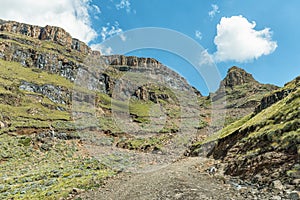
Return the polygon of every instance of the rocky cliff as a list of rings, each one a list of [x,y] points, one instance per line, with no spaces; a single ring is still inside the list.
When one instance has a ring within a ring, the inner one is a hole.
[[[226,76],[222,82],[219,84],[222,86],[232,88],[235,86],[241,85],[249,83],[254,84],[258,84],[258,82],[254,79],[252,75],[248,73],[244,70],[240,68],[236,67],[238,66],[232,66],[228,71]]]
[[[202,94],[188,84],[186,80],[178,74],[154,59],[120,55],[102,56],[98,51],[93,51],[85,44],[71,37],[71,35],[61,28],[51,26],[41,27],[10,21],[0,20],[0,61],[2,71],[0,85],[1,98],[0,103],[3,109],[2,116],[10,118],[13,123],[8,127],[3,125],[2,132],[14,130],[44,128],[65,129],[70,130],[75,129],[82,125],[82,128],[97,127],[104,131],[117,132],[124,132],[124,128],[119,128],[126,120],[132,121],[134,128],[129,131],[133,133],[142,131],[152,132],[141,127],[164,116],[166,120],[160,127],[158,131],[165,132],[177,132],[185,128],[181,128],[181,117],[193,119],[196,128],[199,121],[197,113],[197,97]],[[161,106],[160,112],[156,113],[150,110],[156,106]],[[112,118],[115,112],[120,117],[116,123]],[[90,121],[79,125],[78,120]],[[17,103],[8,103],[11,98]],[[6,104],[12,106],[7,108]],[[16,112],[11,112],[12,108]],[[189,106],[194,103],[193,107]]]
[[[254,112],[235,122],[226,127],[214,135],[192,146],[192,151],[195,155],[206,150],[207,154],[216,159],[220,159],[225,165],[225,173],[235,176],[238,176],[251,181],[262,186],[268,186],[271,188],[279,182],[285,184],[280,189],[293,190],[299,190],[298,186],[300,175],[299,160],[300,162],[300,142],[299,138],[300,128],[300,112],[299,108],[300,98],[299,77],[294,80],[286,84],[284,87],[269,93],[264,96]],[[208,151],[206,147],[210,147]]]
[[[215,108],[207,107],[215,113],[215,124],[214,131],[218,131],[225,126],[237,120],[254,111],[260,104],[261,99],[267,94],[279,88],[274,85],[268,84],[264,84],[260,83],[254,79],[252,75],[239,67],[233,66],[228,70],[227,74],[220,84],[219,89],[215,93],[211,93],[208,98],[202,97],[201,99],[202,105],[212,104]]]
[[[13,21],[5,21],[0,19],[0,31],[14,34],[18,34],[26,36],[35,39],[54,42],[67,48],[76,50],[84,54],[88,54],[92,53],[91,49],[84,43],[78,40],[79,39],[72,38],[70,34],[60,27],[48,26],[43,27],[20,23]]]
[[[200,122],[197,100],[201,93],[189,85],[184,78],[154,59],[120,55],[102,56],[98,51],[93,51],[84,43],[74,38],[62,28],[50,26],[42,27],[10,21],[0,20],[0,143],[0,169],[5,181],[0,176],[0,199],[18,198],[33,199],[42,199],[49,198],[58,199],[88,188],[98,187],[102,180],[124,169],[126,165],[132,167],[144,165],[144,160],[155,163],[156,155],[160,154],[167,163],[175,159],[186,146],[192,134]],[[116,160],[112,154],[106,156],[107,149],[114,149],[115,156],[127,154]],[[99,154],[92,154],[99,149],[105,149]],[[144,155],[140,159],[136,157],[139,153]],[[36,192],[36,188],[44,189]]]
[[[225,172],[230,175],[237,176],[263,184],[269,184],[276,179],[294,189],[299,181],[299,77],[287,84],[282,88],[257,82],[252,75],[237,67],[229,69],[227,75],[220,84],[220,89],[206,97],[189,85],[185,79],[153,58],[140,58],[133,56],[114,55],[104,56],[96,51],[92,51],[87,45],[72,37],[62,28],[50,26],[42,27],[8,21],[0,20],[0,150],[0,181],[0,199],[46,199],[70,198],[74,193],[101,186],[102,180],[126,169],[154,168],[154,166],[173,162],[181,156],[193,139],[198,139],[191,146],[187,154],[196,155],[207,153],[216,159],[221,159],[225,165]],[[213,131],[217,135],[209,135],[208,125],[212,126]]]

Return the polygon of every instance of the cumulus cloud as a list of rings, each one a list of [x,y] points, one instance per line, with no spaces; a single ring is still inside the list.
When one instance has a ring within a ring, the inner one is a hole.
[[[209,54],[207,49],[206,49],[202,51],[199,57],[199,66],[208,65],[208,64],[212,64],[214,63],[213,56]]]
[[[202,39],[202,33],[198,30],[196,30],[195,33],[195,37],[200,40]]]
[[[275,51],[277,47],[277,42],[272,40],[272,33],[269,27],[262,30],[255,30],[256,22],[250,22],[242,16],[233,16],[231,17],[222,17],[221,21],[217,26],[217,34],[214,40],[217,50],[214,55],[215,61],[229,61],[246,62],[260,57],[263,55],[268,55]]]
[[[126,12],[129,13],[131,12],[130,1],[128,0],[121,0],[120,3],[116,4],[116,9],[118,10],[122,9],[126,9]]]
[[[112,55],[113,53],[113,49],[111,47],[107,47],[101,44],[92,44],[90,47],[93,49],[91,50],[96,50],[101,52],[102,55]]]
[[[103,41],[107,39],[108,38],[121,33],[123,29],[119,28],[119,23],[117,22],[116,21],[114,25],[110,25],[110,23],[107,23],[107,25],[102,27],[100,35],[101,35]],[[121,38],[124,42],[126,40],[125,36],[121,36]]]
[[[49,1],[39,0],[40,1],[32,0],[11,0],[7,1],[2,1],[0,9],[0,18],[8,20],[13,20],[25,23],[34,24],[42,26],[49,25],[58,26],[63,28],[69,32],[72,36],[81,40],[87,43],[94,39],[97,35],[96,31],[92,28],[90,18],[89,12],[92,12],[92,14],[97,14],[101,12],[99,7],[92,5],[90,0],[53,0]]]
[[[212,10],[208,12],[208,14],[211,19],[215,17],[214,16],[218,13],[220,13],[218,5],[214,4],[211,5],[212,9]]]

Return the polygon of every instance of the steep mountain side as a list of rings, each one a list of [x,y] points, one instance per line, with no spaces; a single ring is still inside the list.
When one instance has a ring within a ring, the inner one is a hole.
[[[226,164],[225,173],[230,175],[239,176],[246,179],[249,179],[260,184],[269,184],[278,180],[297,189],[297,181],[300,177],[300,169],[299,165],[300,159],[300,111],[299,107],[300,103],[300,79],[298,76],[296,79],[288,83],[283,87],[265,96],[257,107],[255,112],[233,123],[207,139],[192,146],[192,152],[196,155],[209,146],[213,147],[208,151],[208,155],[212,156],[216,159],[220,159]]]
[[[48,26],[44,27],[35,26],[2,20],[0,24],[0,58],[2,58],[1,64],[3,72],[1,76],[2,80],[3,102],[5,102],[13,96],[17,102],[26,99],[31,99],[25,102],[31,102],[30,106],[34,110],[42,110],[46,113],[54,110],[55,116],[61,116],[56,119],[47,114],[49,119],[54,120],[51,125],[56,128],[64,128],[56,125],[55,120],[64,120],[71,121],[78,116],[77,107],[71,106],[73,101],[84,101],[89,96],[94,95],[93,101],[98,101],[96,106],[99,110],[100,114],[100,118],[110,118],[112,99],[113,98],[120,103],[114,102],[115,110],[120,110],[127,105],[121,102],[125,99],[130,99],[129,111],[131,118],[140,118],[133,121],[145,122],[150,117],[148,111],[151,105],[158,104],[164,107],[163,103],[168,104],[172,102],[175,110],[179,110],[178,100],[173,98],[179,98],[177,93],[185,93],[194,94],[194,90],[183,78],[154,59],[147,58],[127,57],[119,55],[111,56],[100,56],[99,52],[91,51],[90,48],[83,43],[73,38],[61,28]],[[48,128],[49,123],[45,123],[45,117],[41,117],[36,126]],[[164,131],[169,131],[177,129],[175,122],[170,122]],[[140,87],[149,89],[144,96],[138,95]],[[26,114],[22,114],[28,119],[33,118],[37,120],[39,111],[36,111],[35,117],[30,117]],[[107,129],[112,130],[116,129],[116,125],[111,124]],[[25,104],[18,106],[18,109],[24,109]],[[183,103],[184,98],[189,99],[185,95],[181,95]],[[170,88],[166,94],[164,88]],[[32,122],[28,127],[35,127]],[[19,127],[11,125],[11,129]],[[134,109],[139,106],[142,109]],[[22,128],[27,126],[25,122]],[[91,102],[86,102],[89,106]],[[163,102],[158,101],[159,98]],[[74,90],[76,95],[73,94]]]
[[[127,57],[121,55],[101,56],[99,52],[93,51],[85,44],[71,37],[67,32],[60,28],[51,26],[41,27],[8,21],[0,20],[0,150],[0,199],[53,199],[66,198],[75,193],[101,185],[103,180],[129,167],[135,168],[157,160],[157,154],[169,163],[177,157],[189,141],[190,136],[200,123],[197,99],[200,93],[190,86],[185,79],[157,61],[150,58],[139,58],[132,56]]]
[[[204,97],[200,98],[200,103],[204,109],[202,112],[204,113],[208,113],[208,115],[214,114],[214,122],[211,124],[212,132],[215,132],[221,129],[225,126],[253,112],[260,103],[261,98],[266,94],[279,88],[273,85],[267,84],[262,84],[255,80],[252,75],[248,73],[244,70],[235,66],[234,66],[229,69],[225,78],[221,81],[219,89],[215,93],[211,93],[208,97]],[[206,121],[210,124],[212,122]],[[212,120],[209,117],[208,120]]]

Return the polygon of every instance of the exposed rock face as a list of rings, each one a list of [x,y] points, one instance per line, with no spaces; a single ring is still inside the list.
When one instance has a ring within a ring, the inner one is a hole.
[[[149,100],[155,103],[157,103],[159,99],[167,101],[165,100],[167,100],[171,97],[169,96],[171,95],[167,94],[167,89],[162,88],[158,88],[157,87],[158,91],[153,91],[151,84],[149,85],[144,85],[140,87],[135,91],[134,96],[141,100],[147,101]],[[159,91],[161,92],[158,92]]]
[[[247,83],[251,83],[255,84],[258,83],[253,77],[250,73],[248,73],[244,70],[235,66],[233,66],[228,70],[227,75],[223,81],[220,83],[225,87],[229,87],[231,88],[238,85],[242,85]]]
[[[278,87],[273,85],[267,84],[262,84],[255,80],[252,75],[248,73],[244,70],[235,66],[234,66],[229,69],[227,74],[225,78],[221,81],[219,89],[215,93],[211,93],[209,96],[214,103],[219,106],[219,111],[224,111],[217,115],[217,118],[224,118],[225,120],[224,124],[220,124],[216,130],[220,129],[225,125],[229,124],[242,117],[254,111],[254,110],[260,103],[261,98],[266,94],[278,88]],[[217,122],[221,120],[216,119]]]
[[[300,124],[299,120],[300,114],[299,106],[300,98],[300,86],[299,82],[300,78],[298,77],[280,89],[272,92],[262,99],[263,106],[259,106],[256,111],[237,122],[228,126],[215,136],[217,139],[211,140],[204,144],[194,145],[192,150],[198,149],[213,144],[213,146],[207,155],[221,160],[226,164],[225,173],[231,175],[241,177],[263,185],[270,184],[274,181],[279,180],[284,184],[295,185],[294,183],[300,176],[300,167],[299,169],[300,153],[299,138]],[[260,176],[265,178],[256,178]]]
[[[132,56],[127,57],[122,55],[102,56],[96,51],[91,51],[87,45],[73,38],[62,28],[50,26],[42,27],[36,26],[10,21],[5,21],[1,20],[0,23],[0,49],[0,58],[9,61],[19,62],[26,67],[33,67],[63,76],[73,82],[77,78],[83,74],[90,79],[86,82],[88,89],[106,93],[111,95],[114,89],[118,92],[128,95],[134,93],[138,86],[146,83],[133,84],[132,80],[128,80],[128,76],[120,77],[112,77],[111,74],[126,73],[126,72],[139,73],[145,77],[144,82],[151,79],[155,82],[164,84],[165,86],[185,91],[191,90],[191,86],[186,81],[186,80],[175,72],[164,66],[156,60],[151,58],[140,58]],[[43,41],[48,41],[56,43],[62,46],[64,50],[54,49],[43,43]],[[88,63],[90,59],[94,59],[98,60],[98,65],[96,62],[96,68],[91,69]],[[15,34],[27,37],[17,37],[9,34]],[[48,49],[47,51],[42,50],[44,47]],[[33,38],[34,40],[28,39]]]
[[[257,113],[264,109],[281,100],[290,94],[290,93],[295,91],[297,89],[293,88],[283,88],[262,98],[260,103],[255,109],[255,113]],[[296,86],[299,86],[300,84],[300,77],[298,77],[293,81]]]
[[[78,105],[84,104],[88,107],[97,107],[96,113],[103,118],[111,116],[111,99],[117,101],[122,111],[124,110],[122,102],[129,99],[133,100],[135,104],[141,105],[142,109],[131,109],[130,116],[135,116],[139,123],[147,122],[148,112],[144,112],[147,108],[149,101],[156,103],[163,103],[166,109],[168,119],[163,131],[178,130],[177,126],[178,122],[177,118],[180,112],[178,97],[181,98],[181,106],[189,107],[191,99],[202,94],[189,85],[185,79],[153,58],[140,58],[133,56],[114,55],[108,56],[102,56],[98,51],[91,51],[89,47],[83,43],[73,38],[64,30],[60,28],[51,26],[41,27],[9,21],[0,20],[0,58],[7,66],[11,65],[21,67],[16,63],[20,63],[30,74],[31,70],[36,78],[46,77],[48,81],[40,80],[29,80],[25,77],[16,81],[15,89],[0,95],[0,104],[7,104],[13,106],[22,106],[22,101],[25,97],[30,102],[37,102],[37,109],[28,110],[28,114],[36,116],[43,113],[44,109],[50,112],[59,111],[66,112],[58,117],[65,120],[83,118],[84,115],[93,115],[90,113],[84,113],[81,107],[73,112],[71,109],[77,109],[73,105],[78,103]],[[56,81],[49,81],[51,76],[57,78],[58,75],[67,79],[61,79],[65,85],[60,84]],[[40,76],[37,74],[47,72],[46,76]],[[114,126],[110,121],[109,123],[110,130]],[[29,97],[28,93],[33,93],[35,97]],[[193,106],[190,110],[182,113],[188,113],[194,108]],[[140,119],[138,115],[142,115],[145,119]],[[9,73],[9,67],[4,69]],[[0,89],[3,87],[0,82]],[[6,79],[5,74],[2,78]],[[21,95],[15,95],[16,92]],[[172,114],[171,110],[175,110]],[[67,117],[70,113],[71,117]],[[43,98],[38,100],[36,98]]]
[[[110,56],[104,56],[107,60],[111,65],[125,65],[135,67],[158,67],[162,65],[161,63],[160,63],[156,60],[152,58],[140,58],[133,56],[127,56],[129,57],[122,55],[112,55]]]
[[[67,90],[67,89],[60,86],[54,86],[50,84],[42,85],[40,86],[36,84],[23,81],[23,82],[19,87],[19,89],[24,90],[31,92],[38,93],[44,95],[49,98],[49,99],[55,103],[64,104],[70,104],[71,100],[71,92]]]
[[[70,34],[63,29],[58,27],[50,26],[46,25],[48,26],[43,27],[25,24],[12,21],[7,21],[1,20],[0,23],[0,31],[4,31],[6,32],[19,34],[37,39],[51,41],[59,44],[68,48],[76,50],[82,52],[83,54],[87,54],[92,53],[91,49],[84,43],[78,40],[79,39],[72,38]]]

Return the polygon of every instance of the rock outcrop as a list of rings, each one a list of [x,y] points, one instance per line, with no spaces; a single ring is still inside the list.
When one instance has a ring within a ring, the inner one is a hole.
[[[33,67],[63,76],[73,82],[84,73],[85,77],[89,76],[88,89],[99,91],[111,95],[114,88],[118,89],[125,94],[133,93],[140,85],[133,84],[131,80],[127,80],[129,76],[115,76],[113,75],[124,73],[137,73],[141,74],[142,79],[137,82],[146,82],[152,80],[157,83],[161,83],[165,86],[185,91],[193,90],[192,88],[183,77],[163,65],[156,60],[151,58],[140,58],[133,56],[114,55],[110,56],[101,56],[99,52],[93,51],[84,43],[73,38],[62,28],[50,26],[42,27],[15,22],[0,20],[0,58],[8,61],[19,62],[25,67]],[[57,47],[53,46],[53,42],[57,44]],[[45,41],[50,43],[43,43]],[[145,83],[138,83],[142,85]]]
[[[54,42],[67,48],[73,49],[78,51],[84,54],[88,54],[92,53],[92,50],[84,43],[78,40],[79,39],[72,38],[70,34],[63,29],[59,27],[52,26],[46,25],[48,26],[43,27],[21,23],[13,21],[8,21],[0,20],[0,31],[5,32],[23,35],[27,37],[30,37],[36,39],[49,41]]]
[[[235,66],[232,66],[228,71],[226,76],[222,82],[221,81],[221,86],[233,88],[232,87],[239,85],[242,85],[247,83],[258,84],[258,82],[253,78],[252,74],[249,73],[242,69]]]
[[[290,94],[290,93],[295,91],[296,90],[295,87],[291,87],[293,88],[282,88],[277,91],[265,96],[265,97],[262,98],[260,103],[255,109],[255,113],[257,113],[266,108],[267,108],[273,104],[281,100]],[[296,86],[299,86],[300,84],[300,77],[297,77],[295,80],[287,84],[292,84]]]
[[[260,104],[261,98],[272,91],[273,91],[279,88],[273,85],[260,83],[254,79],[252,75],[244,70],[235,66],[234,66],[229,69],[225,78],[221,81],[219,89],[215,93],[211,93],[209,96],[211,100],[218,108],[215,112],[219,112],[216,116],[216,121],[222,121],[222,117],[224,122],[217,126],[215,131],[220,130],[223,126],[231,123],[254,111],[256,107]]]
[[[71,37],[71,35],[61,28],[51,26],[41,27],[10,21],[0,20],[0,60],[5,66],[6,74],[9,74],[9,65],[13,65],[16,72],[20,68],[26,68],[28,74],[34,74],[35,80],[25,77],[21,79],[17,78],[17,82],[10,86],[3,85],[5,93],[0,94],[0,105],[3,103],[13,106],[22,106],[24,97],[29,103],[33,99],[39,107],[29,112],[37,116],[45,107],[49,112],[56,111],[61,111],[70,112],[59,115],[59,119],[69,119],[68,115],[76,113],[76,117],[81,116],[82,108],[78,108],[76,111],[72,112],[74,100],[78,105],[85,104],[89,107],[96,106],[100,114],[104,114],[111,115],[112,103],[113,99],[121,106],[120,110],[124,111],[124,106],[122,102],[132,99],[136,101],[135,104],[140,104],[141,109],[134,109],[129,115],[139,119],[139,115],[143,115],[143,120],[148,117],[147,107],[147,103],[151,102],[158,103],[161,101],[166,101],[163,103],[174,105],[168,107],[168,112],[173,109],[177,109],[174,116],[177,117],[178,109],[178,100],[176,96],[180,93],[186,93],[180,96],[183,107],[188,104],[191,98],[195,98],[201,94],[194,88],[181,76],[153,58],[140,58],[133,56],[114,55],[108,56],[102,56],[98,51],[93,51],[85,44]],[[57,75],[64,78],[59,80],[64,84],[50,80],[57,79]],[[16,89],[6,92],[8,86]],[[45,75],[48,81],[40,81]],[[11,79],[4,74],[2,79]],[[37,114],[35,110],[41,110]],[[174,124],[176,122],[172,122],[171,129]],[[51,101],[49,102],[43,99],[44,98]],[[0,83],[0,89],[2,88],[1,81]],[[21,64],[16,67],[17,63]]]
[[[299,105],[300,101],[300,86],[299,82],[300,78],[298,77],[281,88],[270,93],[261,100],[262,104],[258,107],[256,111],[235,122],[219,132],[213,138],[218,138],[205,141],[205,142],[196,144],[192,147],[192,151],[197,154],[202,149],[209,145],[212,147],[208,152],[208,156],[212,156],[213,158],[222,160],[225,165],[225,173],[234,176],[240,177],[262,185],[269,185],[278,180],[292,188],[297,189],[297,187],[294,183],[300,178],[300,169],[299,165],[300,157],[300,145],[299,139],[300,123],[299,119],[300,115]]]

